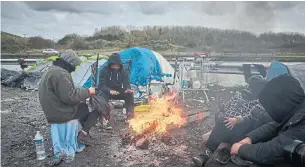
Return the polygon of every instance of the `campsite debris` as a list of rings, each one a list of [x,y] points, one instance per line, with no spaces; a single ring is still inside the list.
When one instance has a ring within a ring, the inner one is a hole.
[[[203,138],[203,143],[206,143],[211,133],[211,131],[210,131],[206,133],[202,136]]]
[[[162,142],[168,145],[176,145],[178,143],[177,139],[175,139],[172,135],[168,134],[164,134],[166,135],[162,135],[161,140]]]
[[[144,149],[148,149],[149,143],[150,143],[148,139],[145,137],[140,138],[142,139],[137,140],[135,144],[136,148]]]
[[[36,149],[37,160],[44,160],[46,157],[44,142],[43,137],[40,132],[41,131],[37,131],[37,132],[34,139],[35,143]]]

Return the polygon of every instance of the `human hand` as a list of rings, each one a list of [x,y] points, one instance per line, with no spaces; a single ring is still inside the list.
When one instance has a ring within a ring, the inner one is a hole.
[[[231,155],[237,155],[238,153],[239,148],[244,144],[238,143],[236,143],[232,145],[231,150]]]
[[[94,87],[90,87],[89,90],[89,94],[90,96],[95,95],[96,92]]]
[[[113,95],[118,95],[119,93],[119,92],[114,90],[110,90],[110,94]]]
[[[124,93],[129,94],[134,92],[130,89],[127,89]]]
[[[250,137],[247,137],[245,138],[239,142],[237,143],[244,144],[252,144],[252,141]]]
[[[237,118],[233,118],[225,117],[225,120],[222,122],[224,122],[226,127],[230,129],[230,130],[234,128],[233,127],[237,124],[238,119],[237,121]]]

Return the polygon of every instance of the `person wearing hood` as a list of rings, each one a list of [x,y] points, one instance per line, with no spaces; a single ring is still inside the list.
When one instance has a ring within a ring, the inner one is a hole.
[[[231,154],[240,157],[241,159],[253,162],[254,164],[266,166],[268,165],[272,166],[281,164],[285,164],[284,157],[284,146],[291,144],[296,140],[305,141],[305,94],[298,80],[288,75],[281,75],[269,81],[259,95],[259,101],[274,121],[266,124],[258,128],[246,135],[244,139],[239,142],[234,144],[231,149]]]
[[[263,89],[267,82],[261,75],[255,75],[250,77],[248,81],[250,90],[244,90],[241,94],[239,92],[228,101],[224,106],[222,110],[219,114],[215,116],[215,126],[212,131],[206,143],[204,148],[199,155],[193,158],[193,162],[198,166],[203,166],[209,159],[212,153],[215,152],[214,159],[222,164],[226,164],[230,157],[230,151],[227,147],[232,144],[243,139],[244,135],[250,132],[260,126],[267,123],[272,121],[271,117],[266,112],[262,106],[259,102],[258,97],[259,92]],[[218,149],[220,147],[221,143],[224,148]]]
[[[107,100],[105,101],[109,101],[109,99],[120,100],[124,100],[125,102],[125,106],[127,113],[128,117],[132,116],[134,106],[133,95],[130,84],[128,71],[123,68],[123,65],[120,57],[119,54],[115,53],[109,57],[108,62],[108,66],[105,67],[101,70],[99,78],[98,94],[102,96]]]
[[[99,115],[100,114],[96,111],[89,112],[88,106],[85,104],[86,99],[95,94],[95,88],[75,88],[71,75],[71,74],[82,61],[74,51],[66,51],[61,54],[61,56],[55,60],[49,70],[43,74],[42,78],[39,84],[39,100],[43,111],[48,123],[52,124],[54,123],[59,124],[68,122],[71,120],[78,119],[83,127],[78,136],[78,141],[86,145],[93,145],[93,141],[90,136],[89,133],[90,128],[94,125]]]

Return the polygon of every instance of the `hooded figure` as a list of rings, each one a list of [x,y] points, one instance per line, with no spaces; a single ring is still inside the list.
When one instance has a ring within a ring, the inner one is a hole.
[[[300,85],[299,81],[292,77],[285,75],[281,75],[268,82],[259,95],[259,100],[266,111],[274,121],[266,124],[249,133],[243,141],[248,141],[247,144],[242,144],[237,150],[238,154],[242,159],[254,162],[254,163],[264,165],[275,165],[284,163],[284,146],[291,144],[295,140],[305,141],[305,103],[304,101],[305,97],[304,92]],[[232,147],[233,150],[234,145]]]
[[[130,91],[131,88],[129,79],[129,75],[128,71],[123,68],[123,65],[120,56],[116,53],[115,53],[109,57],[108,62],[108,66],[104,67],[100,73],[98,90],[100,95],[104,97],[107,101],[110,99],[120,100],[124,100],[125,102],[125,107],[127,111],[127,115],[131,115],[133,112],[133,95]]]
[[[220,112],[218,116],[215,116],[215,125],[208,139],[205,144],[205,148],[201,152],[199,155],[193,158],[193,162],[199,167],[203,166],[208,160],[213,152],[215,152],[214,159],[222,164],[226,164],[230,159],[230,153],[229,149],[225,148],[217,151],[217,149],[221,143],[232,144],[241,140],[247,134],[253,130],[263,125],[272,121],[272,120],[268,114],[261,105],[258,100],[259,96],[258,96],[261,91],[265,86],[267,82],[262,76],[256,75],[249,78],[249,86],[250,90],[245,90],[241,93],[238,93],[233,97],[225,104],[223,108],[223,112]]]
[[[78,56],[74,51],[67,51],[62,53],[60,57],[53,62],[53,66],[51,66],[49,70],[43,74],[42,78],[39,84],[39,100],[43,111],[48,122],[52,124],[55,123],[62,124],[74,119],[78,119],[82,125],[83,129],[78,137],[80,142],[87,145],[92,145],[92,141],[89,135],[89,130],[95,123],[99,115],[98,111],[89,112],[88,106],[85,103],[86,99],[95,94],[95,88],[75,88],[72,78],[70,73],[74,71],[76,67],[81,63],[81,59]]]

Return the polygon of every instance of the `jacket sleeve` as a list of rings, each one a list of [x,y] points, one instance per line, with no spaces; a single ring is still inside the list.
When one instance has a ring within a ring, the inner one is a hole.
[[[123,85],[124,89],[131,89],[130,82],[129,72],[126,70],[124,70],[123,73]]]
[[[72,77],[67,73],[62,73],[53,78],[52,81],[53,82],[52,84],[54,88],[56,93],[61,101],[67,104],[77,104],[81,102],[81,101],[85,101],[86,99],[90,97],[89,90],[86,88],[75,88],[73,82]]]
[[[265,124],[258,128],[254,130],[245,136],[251,138],[252,143],[262,142],[267,141],[271,139],[277,135],[277,128],[278,124],[275,122],[270,122],[266,124]]]
[[[249,114],[245,116],[238,116],[240,120],[240,122],[239,123],[252,119],[252,115],[250,114]]]
[[[108,94],[110,93],[110,89],[111,88],[107,87],[107,82],[108,78],[105,77],[107,77],[106,75],[107,71],[104,67],[104,69],[102,69],[100,73],[99,80],[98,91],[100,91],[104,92]]]
[[[273,121],[269,114],[261,107],[263,106],[257,106],[252,110],[251,111],[251,115],[261,122],[261,123],[265,124],[270,122]]]
[[[283,155],[285,146],[290,144],[295,140],[304,140],[305,133],[304,128],[303,130],[305,124],[303,122],[303,125],[299,125],[294,127],[289,128],[287,131],[281,133],[277,136],[271,140],[267,142],[254,144],[246,144],[241,146],[238,152],[239,156],[244,159],[247,160],[251,161],[258,164],[271,165],[281,163],[284,159]]]

